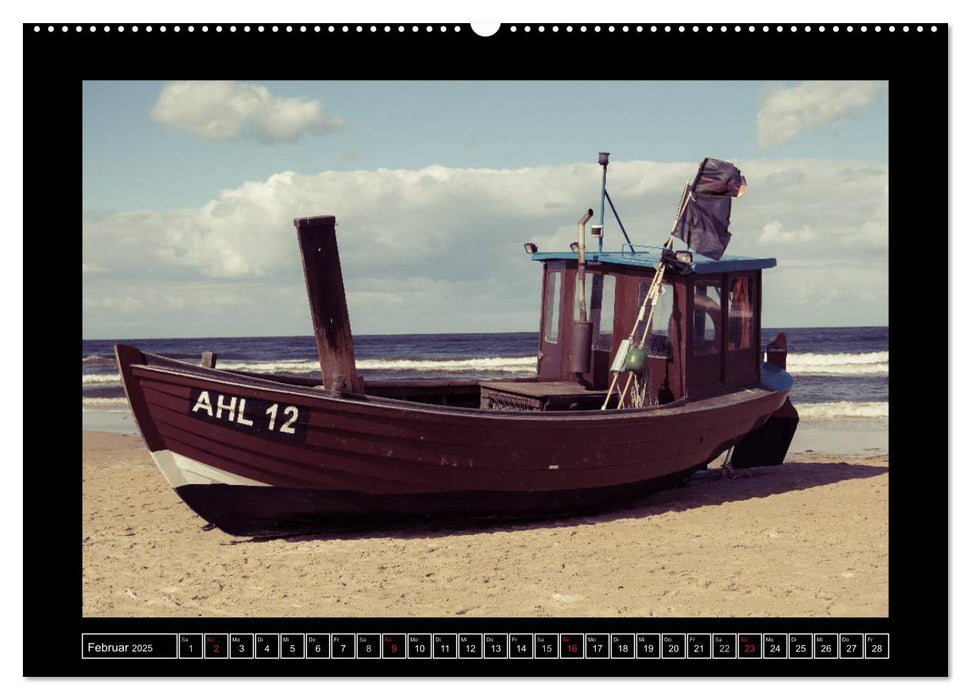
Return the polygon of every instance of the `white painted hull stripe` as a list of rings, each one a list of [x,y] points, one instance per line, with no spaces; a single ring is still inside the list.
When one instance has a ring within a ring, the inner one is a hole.
[[[159,450],[151,453],[156,464],[169,484],[174,488],[190,484],[216,484],[258,486],[270,486],[268,484],[236,475],[168,450]]]

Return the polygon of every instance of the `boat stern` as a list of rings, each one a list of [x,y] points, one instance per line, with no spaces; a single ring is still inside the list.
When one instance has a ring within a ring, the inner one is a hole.
[[[785,458],[799,422],[799,416],[788,395],[781,407],[771,414],[765,423],[745,436],[735,447],[731,456],[730,463],[733,468],[743,468],[781,464]],[[776,390],[788,393],[792,384],[792,377],[786,370],[787,340],[784,333],[779,333],[773,341],[768,344],[766,351],[766,360],[761,369],[762,384]]]
[[[743,468],[781,464],[784,461],[799,421],[799,416],[788,395],[782,407],[772,414],[762,426],[746,435],[734,448],[730,462],[733,468]]]

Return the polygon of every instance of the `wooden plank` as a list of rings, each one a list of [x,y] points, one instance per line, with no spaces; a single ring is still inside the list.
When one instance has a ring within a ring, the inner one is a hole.
[[[542,398],[554,396],[564,397],[575,396],[598,396],[603,397],[607,395],[605,391],[588,390],[583,386],[573,382],[518,382],[496,381],[481,381],[481,386],[486,389],[538,398]]]
[[[345,389],[354,393],[364,393],[364,383],[356,372],[353,342],[347,308],[335,229],[336,224],[334,216],[320,216],[311,218],[301,218],[294,221],[297,231],[313,325],[324,386],[339,392]]]

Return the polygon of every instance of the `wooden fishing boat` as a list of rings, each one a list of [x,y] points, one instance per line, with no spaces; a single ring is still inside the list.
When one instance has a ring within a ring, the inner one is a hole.
[[[199,366],[116,345],[116,354],[125,390],[141,435],[167,481],[200,517],[233,535],[263,535],[371,526],[391,519],[540,517],[605,508],[677,482],[732,447],[735,468],[782,462],[799,418],[786,397],[792,382],[785,370],[785,337],[771,343],[765,363],[759,346],[762,270],[775,266],[772,258],[723,257],[719,260],[630,244],[617,251],[586,252],[582,224],[578,251],[546,253],[527,248],[543,266],[542,307],[536,377],[515,381],[370,382],[356,373],[333,216],[296,219],[322,373],[321,380],[220,370],[209,353]],[[623,400],[620,386],[634,387]]]

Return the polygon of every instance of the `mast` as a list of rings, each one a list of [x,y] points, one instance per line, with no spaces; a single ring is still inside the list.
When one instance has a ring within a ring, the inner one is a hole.
[[[339,394],[345,389],[355,393],[364,393],[364,382],[356,373],[353,341],[347,308],[336,236],[334,215],[294,219],[297,231],[320,366],[323,386]]]
[[[602,184],[600,210],[600,214],[598,244],[598,252],[602,252],[603,248],[603,238],[605,219],[605,201],[607,196],[606,189],[606,183],[607,169],[609,162],[609,152],[598,152],[598,164],[602,166]]]

